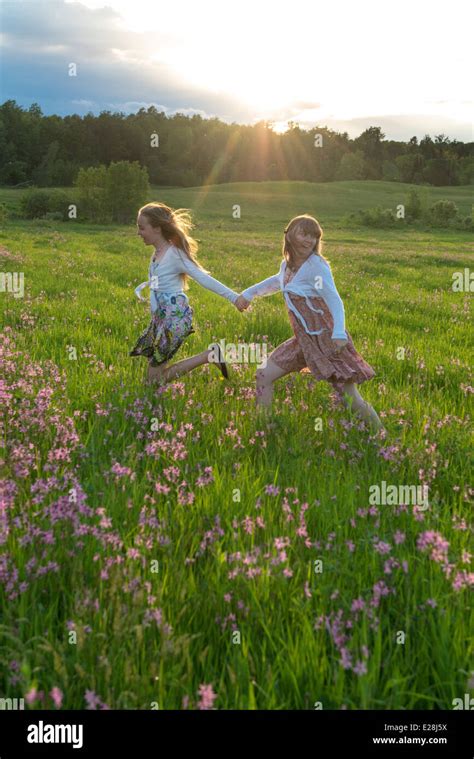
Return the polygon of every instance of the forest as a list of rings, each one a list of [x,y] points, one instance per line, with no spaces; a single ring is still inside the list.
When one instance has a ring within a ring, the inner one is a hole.
[[[12,187],[34,185],[41,187],[72,186],[81,168],[100,166],[123,160],[136,161],[147,169],[151,184],[187,187],[231,182],[296,180],[314,182],[326,182],[346,180],[379,180],[435,186],[469,185],[474,179],[474,142],[464,143],[442,134],[420,138],[414,136],[407,142],[386,139],[380,127],[372,125],[354,139],[325,127],[315,127],[305,131],[297,122],[288,122],[288,130],[280,134],[273,130],[271,122],[261,121],[253,125],[228,124],[217,118],[204,119],[199,115],[188,116],[179,112],[170,117],[153,106],[129,115],[104,111],[97,115],[44,115],[36,102],[28,108],[21,107],[13,100],[7,100],[0,107],[0,184]]]

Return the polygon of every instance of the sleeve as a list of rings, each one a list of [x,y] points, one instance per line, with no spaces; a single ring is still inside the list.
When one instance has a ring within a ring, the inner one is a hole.
[[[179,253],[179,258],[181,266],[181,273],[186,273],[202,286],[234,303],[239,294],[227,287],[218,280],[203,271],[186,256]]]
[[[343,302],[336,288],[330,267],[324,263],[318,269],[320,278],[319,285],[317,289],[317,295],[323,299],[327,305],[333,318],[334,325],[332,335],[332,339],[347,339],[347,335],[345,329],[345,312]]]
[[[274,275],[248,288],[242,292],[243,297],[250,301],[255,297],[270,295],[280,291],[280,284],[279,275]]]

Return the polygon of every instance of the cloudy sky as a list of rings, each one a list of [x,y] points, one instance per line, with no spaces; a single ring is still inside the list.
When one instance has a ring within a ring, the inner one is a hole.
[[[474,16],[470,0],[337,0],[333,3],[314,0],[181,0],[37,0],[0,1],[1,102],[13,98],[23,107],[37,101],[45,114],[100,113],[103,109],[130,113],[152,104],[169,114],[179,112],[218,117],[227,122],[252,123],[263,118],[273,121],[277,130],[283,130],[291,119],[304,127],[327,126],[356,138],[367,126],[380,126],[389,140],[441,134],[464,141],[473,141],[472,32]],[[77,76],[69,76],[71,62],[76,65]]]

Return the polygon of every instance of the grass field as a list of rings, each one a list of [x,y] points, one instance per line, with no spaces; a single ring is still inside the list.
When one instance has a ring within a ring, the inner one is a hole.
[[[215,276],[237,291],[279,270],[283,226],[297,213],[312,212],[323,226],[325,247],[346,312],[347,326],[357,348],[378,374],[360,390],[382,417],[389,435],[378,439],[336,404],[329,387],[304,374],[292,375],[276,384],[275,413],[281,425],[271,432],[254,413],[254,364],[234,364],[229,383],[209,364],[160,391],[144,386],[145,361],[127,354],[149,319],[148,305],[137,300],[133,288],[146,278],[150,253],[131,227],[101,227],[70,222],[47,225],[13,219],[0,231],[0,271],[24,273],[25,297],[2,292],[3,495],[0,516],[0,696],[26,698],[27,708],[196,709],[453,709],[453,700],[472,693],[471,527],[472,373],[472,293],[452,291],[453,274],[472,266],[472,233],[408,230],[373,231],[347,227],[341,220],[347,212],[376,205],[393,207],[407,196],[409,187],[379,182],[343,182],[319,185],[298,182],[230,185],[186,189],[154,188],[153,199],[193,210],[202,263]],[[192,281],[188,292],[195,315],[195,332],[178,353],[179,359],[202,350],[213,340],[266,344],[268,352],[292,334],[281,294],[256,301],[245,315]],[[370,503],[370,488],[380,484],[429,487],[429,507]],[[423,188],[432,199],[450,198],[469,214],[473,188]],[[0,199],[14,210],[19,192],[2,189]],[[241,205],[241,219],[231,216],[234,204]]]

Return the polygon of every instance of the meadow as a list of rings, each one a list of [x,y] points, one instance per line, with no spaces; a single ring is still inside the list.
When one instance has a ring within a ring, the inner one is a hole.
[[[0,231],[0,271],[24,273],[24,298],[2,291],[1,381],[2,421],[2,494],[0,516],[0,697],[25,699],[27,709],[453,709],[453,700],[473,692],[471,525],[472,377],[472,292],[452,290],[453,274],[472,266],[472,233],[446,230],[373,230],[348,226],[343,215],[361,208],[402,203],[410,187],[388,182],[264,183],[190,188],[153,188],[152,199],[192,209],[201,262],[217,278],[238,291],[279,270],[283,227],[295,213],[315,214],[324,229],[324,248],[345,306],[347,325],[356,347],[378,374],[360,390],[385,422],[387,436],[374,434],[338,404],[329,387],[303,372],[278,381],[275,394],[276,430],[255,412],[255,365],[235,362],[228,382],[209,364],[162,388],[144,386],[145,360],[127,354],[149,319],[149,306],[136,298],[134,288],[146,278],[150,251],[137,236],[135,227],[9,220]],[[191,281],[188,293],[195,316],[194,331],[176,357],[180,359],[205,349],[213,340],[265,344],[268,352],[292,335],[282,295],[258,299],[246,314]],[[428,487],[429,505],[369,503],[370,488],[382,483]],[[450,198],[469,214],[473,188],[422,188],[433,199]],[[20,191],[1,189],[0,200],[15,210]]]

